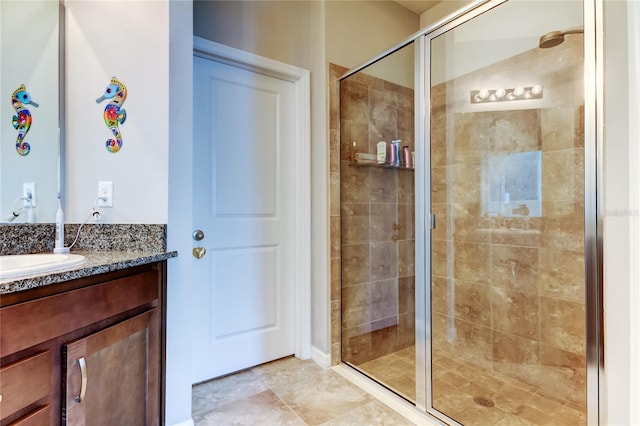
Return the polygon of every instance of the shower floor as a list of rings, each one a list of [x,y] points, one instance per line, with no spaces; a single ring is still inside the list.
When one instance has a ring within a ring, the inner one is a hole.
[[[573,426],[586,424],[585,408],[574,403],[547,396],[534,387],[498,373],[486,370],[462,359],[453,359],[441,351],[433,351],[433,378],[434,408],[465,425],[494,425],[498,426],[533,425]],[[411,401],[415,401],[415,348],[412,346],[356,366],[368,375],[383,383]]]

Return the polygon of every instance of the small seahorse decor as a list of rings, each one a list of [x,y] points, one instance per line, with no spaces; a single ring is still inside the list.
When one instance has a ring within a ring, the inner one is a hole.
[[[122,148],[122,137],[119,126],[125,122],[126,118],[126,111],[122,106],[127,96],[127,91],[126,86],[115,77],[113,77],[110,83],[106,88],[103,95],[96,100],[96,104],[108,99],[110,100],[104,110],[103,117],[106,125],[111,131],[114,137],[106,140],[106,148],[109,152],[116,153]]]
[[[11,100],[12,105],[16,112],[12,120],[13,127],[18,131],[16,142],[16,150],[19,155],[24,156],[28,155],[31,149],[30,144],[25,141],[25,137],[32,125],[32,115],[25,105],[31,105],[36,108],[40,105],[33,101],[24,84],[22,84],[13,92]]]

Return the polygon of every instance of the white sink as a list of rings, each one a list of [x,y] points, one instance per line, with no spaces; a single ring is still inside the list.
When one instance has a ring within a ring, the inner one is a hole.
[[[57,271],[79,265],[86,261],[85,256],[76,254],[64,254],[43,253],[39,254],[13,255],[0,256],[0,279],[14,278],[27,275]]]

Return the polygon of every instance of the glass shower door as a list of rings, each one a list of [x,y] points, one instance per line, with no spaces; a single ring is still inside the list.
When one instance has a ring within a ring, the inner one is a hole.
[[[430,173],[429,206],[435,219],[430,242],[430,345],[431,363],[430,404],[435,411],[466,425],[559,424],[586,424],[585,240],[584,227],[585,210],[583,9],[582,2],[508,1],[457,26],[451,25],[426,36],[430,79]]]
[[[416,400],[415,319],[415,286],[414,161],[414,43],[412,42],[340,81],[340,115],[341,277],[341,357],[343,361],[410,401]]]

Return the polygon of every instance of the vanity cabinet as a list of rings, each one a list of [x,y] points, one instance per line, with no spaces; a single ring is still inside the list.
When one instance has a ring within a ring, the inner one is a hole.
[[[164,354],[163,314],[166,274],[166,261],[149,264],[0,296],[0,425],[124,425],[157,425],[162,423]]]

